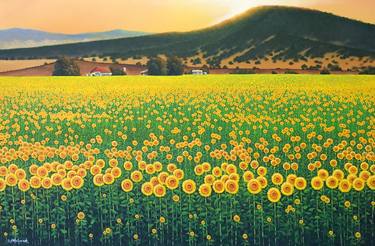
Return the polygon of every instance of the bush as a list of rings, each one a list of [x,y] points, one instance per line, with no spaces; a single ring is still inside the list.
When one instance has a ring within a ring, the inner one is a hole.
[[[369,74],[374,75],[375,73],[375,67],[370,67],[372,66],[368,67],[364,69],[363,69],[358,73],[361,74]]]
[[[111,69],[112,76],[120,76],[127,75],[125,71],[120,67],[112,66],[110,66],[110,71]]]
[[[335,64],[333,64],[329,63],[327,67],[330,71],[342,71],[341,67],[339,65]]]
[[[288,74],[299,74],[295,71],[291,70],[287,70],[283,73]]]
[[[168,57],[167,61],[159,57],[153,58],[150,59],[147,64],[148,72],[149,75],[182,75],[184,72],[184,65],[182,61],[182,60],[175,56],[171,57]]]
[[[150,59],[147,64],[148,72],[149,75],[167,75],[167,66],[166,61],[159,57],[155,57]]]
[[[204,73],[205,71],[208,75],[209,73],[209,69],[208,65],[204,64],[201,69],[202,69]]]
[[[182,75],[184,71],[184,66],[182,62],[178,57],[174,56],[172,57],[168,57],[167,62],[167,70],[168,75]]]
[[[197,64],[201,64],[202,62],[200,58],[198,57],[199,58],[192,59],[192,64],[197,65]]]
[[[331,74],[329,73],[331,72],[327,69],[324,69],[320,71],[320,74],[325,75]]]
[[[307,69],[312,70],[320,70],[321,69],[321,65],[314,65],[316,66],[311,66]]]
[[[255,74],[256,72],[255,70],[249,69],[237,69],[233,71],[232,74]]]
[[[64,57],[57,60],[54,66],[53,76],[80,76],[80,69],[73,59],[67,58],[68,57]]]

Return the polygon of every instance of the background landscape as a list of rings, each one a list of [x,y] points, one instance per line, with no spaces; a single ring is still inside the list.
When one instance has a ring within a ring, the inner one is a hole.
[[[0,245],[60,246],[69,245],[118,245],[259,246],[325,245],[330,246],[374,245],[375,229],[375,31],[375,0],[78,0],[0,0]]]
[[[138,31],[126,31],[122,29],[102,32],[71,34],[52,33],[29,29],[12,28],[0,31],[0,75],[51,75],[53,71],[53,64],[58,57],[67,56],[76,59],[83,76],[96,67],[125,66],[129,74],[136,75],[145,69],[150,57],[158,57],[176,56],[183,60],[186,72],[205,67],[212,73],[254,72],[259,73],[320,73],[324,71],[331,73],[347,73],[354,74],[369,70],[375,63],[375,25],[325,12],[305,8],[281,6],[262,6],[241,10],[235,15],[208,27],[186,32],[171,32],[153,33]]]

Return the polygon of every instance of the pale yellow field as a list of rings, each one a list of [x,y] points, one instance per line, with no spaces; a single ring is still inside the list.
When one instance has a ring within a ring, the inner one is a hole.
[[[44,65],[46,63],[52,63],[56,61],[53,59],[36,59],[34,60],[0,60],[0,72],[10,71],[28,68],[38,66]]]

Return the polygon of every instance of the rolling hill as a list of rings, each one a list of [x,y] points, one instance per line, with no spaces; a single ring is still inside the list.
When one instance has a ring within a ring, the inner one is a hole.
[[[82,42],[89,41],[102,40],[131,37],[140,36],[147,34],[147,33],[131,31],[121,30],[120,29],[103,32],[84,33],[76,34],[70,34],[54,33],[37,30],[30,29],[14,28],[8,29],[0,30],[0,49],[21,48],[35,47],[42,46],[60,44]]]
[[[291,7],[269,6],[253,8],[242,14],[211,27],[191,32],[177,33],[167,33],[109,40],[21,49],[0,50],[0,58],[6,59],[33,58],[52,58],[63,55],[77,57],[100,56],[110,56],[114,58],[125,58],[144,56],[148,57],[162,54],[169,55],[176,55],[196,64],[208,63],[212,66],[222,66],[224,60],[229,65],[246,64],[259,64],[266,61],[271,61],[276,64],[279,60],[291,63],[313,61],[310,66],[322,64],[322,59],[329,55],[329,61],[334,64],[343,59],[357,59],[364,64],[374,64],[375,54],[375,25],[362,22],[314,10]]]

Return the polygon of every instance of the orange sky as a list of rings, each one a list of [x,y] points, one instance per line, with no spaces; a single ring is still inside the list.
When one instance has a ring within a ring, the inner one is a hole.
[[[15,27],[31,28],[55,32],[72,33],[102,31],[114,29],[121,29],[151,32],[182,31],[191,30],[208,26],[255,6],[264,5],[283,5],[300,6],[318,9],[361,20],[366,22],[375,23],[375,0],[258,0],[0,0],[0,29]]]

